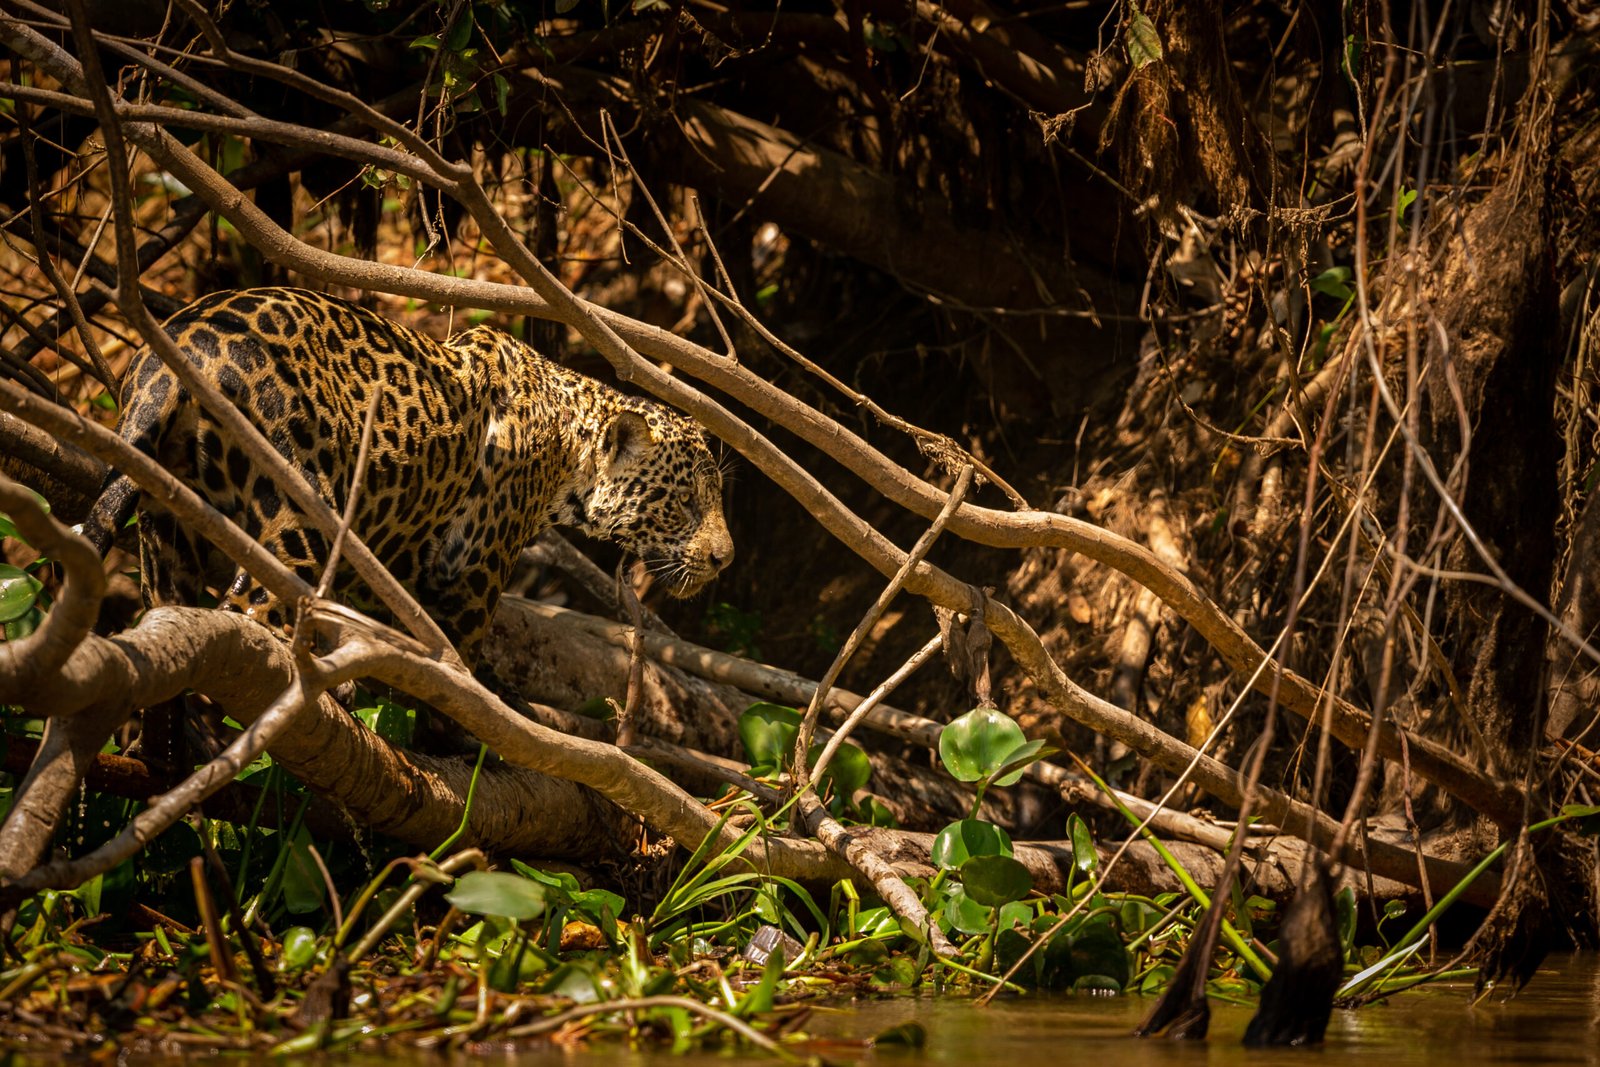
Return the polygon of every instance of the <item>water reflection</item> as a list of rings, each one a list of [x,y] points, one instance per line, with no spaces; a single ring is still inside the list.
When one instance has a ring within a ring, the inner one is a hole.
[[[1492,1064],[1566,1064],[1600,1067],[1600,953],[1553,955],[1522,994],[1508,1001],[1491,997],[1472,1008],[1470,983],[1448,984],[1404,994],[1385,1004],[1334,1013],[1323,1048],[1312,1050],[1247,1050],[1239,1044],[1251,1010],[1214,1001],[1210,1040],[1200,1045],[1128,1036],[1151,1002],[1141,998],[1045,997],[998,1001],[984,1010],[956,998],[883,999],[817,1008],[805,1031],[819,1038],[864,1039],[902,1022],[919,1021],[928,1031],[927,1047],[921,1050],[886,1048],[866,1053],[822,1040],[811,1050],[835,1062],[865,1061],[897,1067],[948,1064],[964,1067],[1154,1067],[1160,1065],[1368,1067],[1394,1067],[1447,1063],[1457,1067]],[[394,1049],[391,1053],[330,1058],[351,1067],[431,1067],[480,1065],[486,1061],[517,1067],[769,1067],[779,1060],[754,1054],[673,1056],[604,1045],[581,1050],[547,1049],[445,1056]],[[330,1057],[271,1061],[326,1066]],[[238,1056],[212,1062],[242,1063]]]
[[[984,1010],[954,999],[885,999],[820,1009],[805,1029],[819,1037],[864,1038],[910,1019],[928,1028],[928,1046],[920,1051],[884,1049],[868,1054],[872,1062],[917,1067],[923,1064],[958,1064],[964,1067],[1111,1067],[1157,1065],[1246,1065],[1250,1067],[1355,1065],[1389,1067],[1447,1063],[1460,1067],[1483,1064],[1571,1064],[1600,1067],[1600,953],[1552,956],[1523,994],[1509,1001],[1491,997],[1471,1008],[1471,983],[1458,983],[1415,991],[1358,1011],[1335,1011],[1325,1046],[1318,1050],[1246,1050],[1238,1043],[1251,1014],[1250,1009],[1214,1002],[1211,1040],[1201,1045],[1129,1037],[1150,1002],[1137,998],[1061,997],[999,1001]],[[505,1057],[514,1067],[636,1067],[643,1064],[700,1067],[775,1063],[771,1058],[715,1056],[667,1057],[614,1049],[571,1053],[552,1050]],[[815,1049],[835,1061],[856,1058],[839,1047]]]

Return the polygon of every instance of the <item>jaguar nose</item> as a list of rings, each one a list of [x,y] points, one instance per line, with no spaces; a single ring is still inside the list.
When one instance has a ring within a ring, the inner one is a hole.
[[[734,555],[734,548],[731,538],[725,535],[715,540],[709,547],[707,554],[707,559],[714,572],[720,572],[732,559]]]

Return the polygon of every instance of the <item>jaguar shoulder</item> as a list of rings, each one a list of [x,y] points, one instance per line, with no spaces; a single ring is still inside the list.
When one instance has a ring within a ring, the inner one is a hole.
[[[676,596],[694,595],[730,561],[734,550],[722,512],[720,470],[698,425],[659,404],[631,396],[545,359],[506,332],[479,326],[439,342],[346,301],[296,288],[267,288],[214,293],[177,313],[164,327],[182,350],[340,512],[351,482],[362,425],[373,391],[379,395],[371,452],[353,528],[440,624],[469,664],[475,661],[487,624],[520,551],[548,526],[565,525],[613,542],[644,560]],[[156,457],[313,585],[327,555],[326,542],[148,348],[135,356],[125,376],[118,433],[136,448]],[[228,604],[276,628],[286,624],[285,607],[213,548],[188,536],[167,512],[142,504],[132,481],[113,473],[103,488],[87,529],[102,551],[136,507],[140,513],[140,553],[146,602],[194,604],[209,586]],[[340,592],[360,592],[341,574]]]

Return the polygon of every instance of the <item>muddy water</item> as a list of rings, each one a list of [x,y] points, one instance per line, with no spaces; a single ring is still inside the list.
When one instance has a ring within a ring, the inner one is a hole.
[[[1315,1050],[1247,1050],[1237,1043],[1251,1015],[1249,1009],[1214,1002],[1210,1041],[1200,1044],[1134,1039],[1127,1035],[1151,1003],[1141,998],[1052,997],[998,1001],[983,1010],[956,999],[883,999],[818,1009],[805,1030],[818,1037],[865,1038],[900,1023],[915,1021],[927,1028],[928,1041],[923,1050],[885,1049],[866,1053],[823,1042],[809,1049],[835,1062],[867,1061],[899,1067],[945,1064],[967,1067],[1154,1067],[1158,1065],[1224,1067],[1345,1067],[1408,1067],[1412,1065],[1571,1064],[1600,1067],[1600,953],[1553,956],[1521,995],[1509,1001],[1490,998],[1472,1007],[1470,984],[1444,985],[1403,994],[1385,1004],[1334,1013],[1325,1047]],[[509,1067],[740,1067],[781,1062],[765,1056],[696,1055],[676,1057],[603,1047],[574,1052],[550,1050],[491,1057]],[[344,1061],[376,1066],[378,1057],[358,1057]],[[422,1057],[416,1063],[440,1064],[442,1058]]]

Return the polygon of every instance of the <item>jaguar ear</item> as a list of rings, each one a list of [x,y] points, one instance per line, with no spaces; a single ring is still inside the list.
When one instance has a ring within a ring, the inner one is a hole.
[[[642,415],[631,411],[622,411],[613,417],[605,429],[602,446],[605,469],[613,478],[625,473],[640,464],[651,441],[651,435],[647,421]]]

